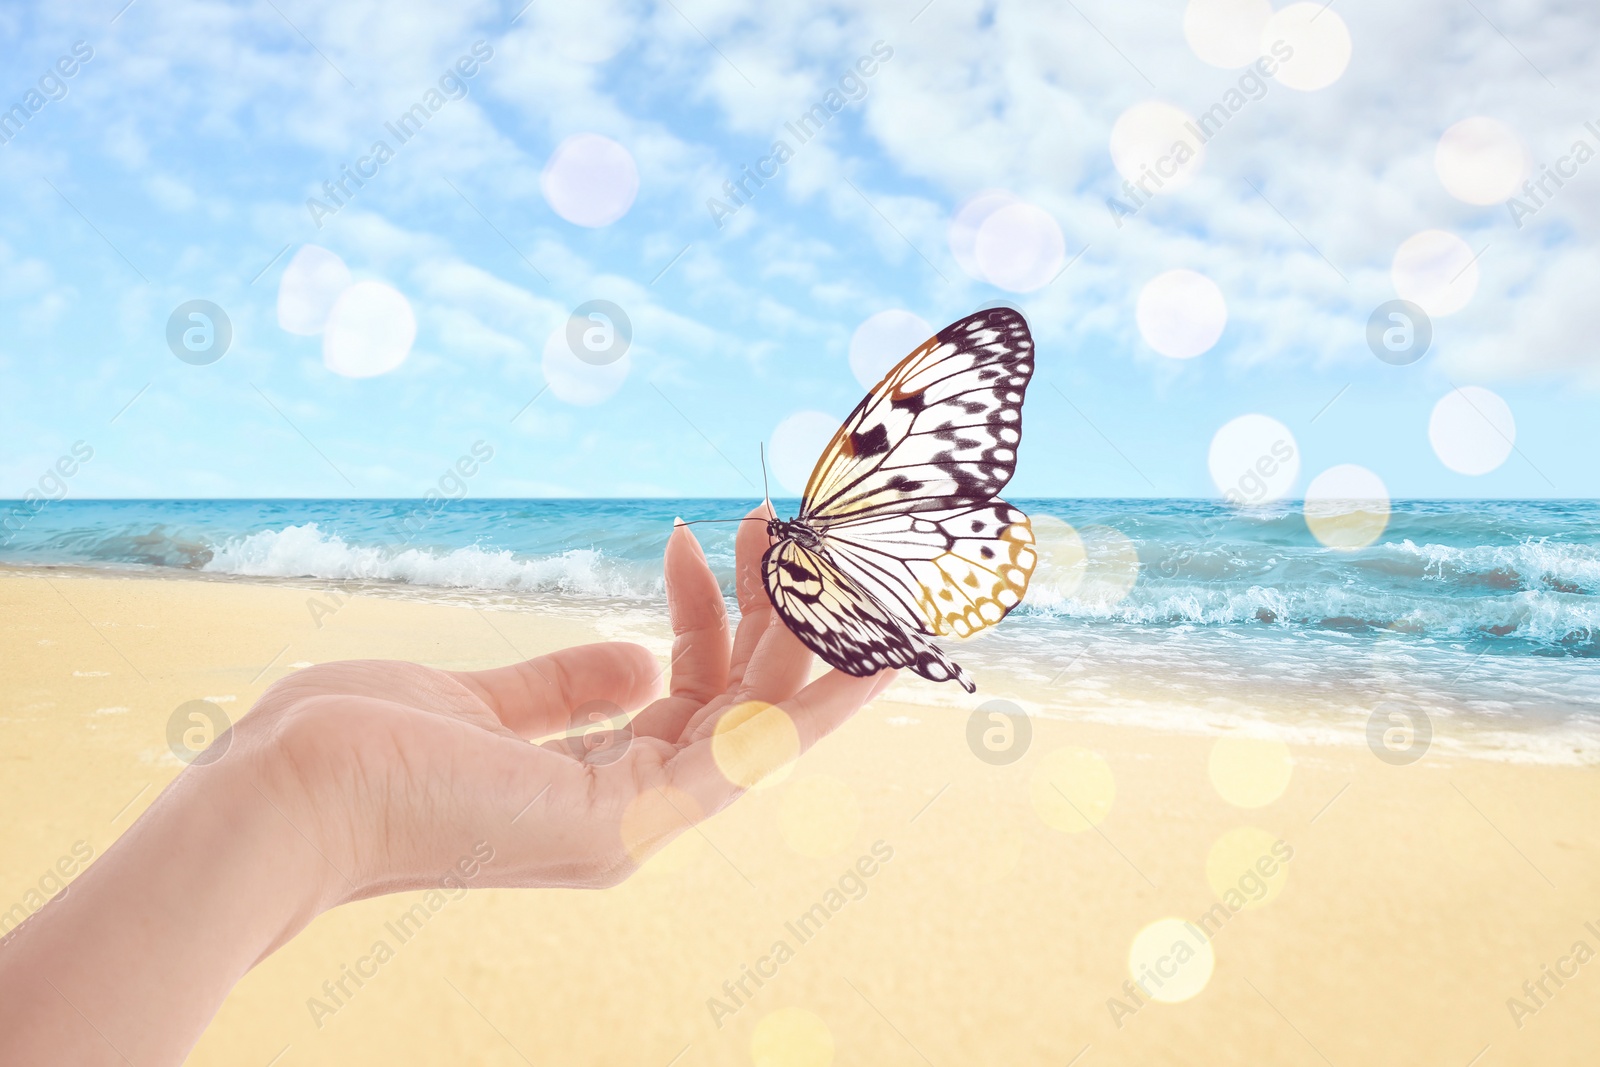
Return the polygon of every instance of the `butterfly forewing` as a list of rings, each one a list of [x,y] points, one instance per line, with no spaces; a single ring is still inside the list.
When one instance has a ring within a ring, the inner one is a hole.
[[[1012,308],[993,308],[979,312],[946,327],[891,370],[847,418],[828,446],[808,482],[799,519],[822,529],[836,521],[925,510],[949,510],[990,500],[1005,486],[1014,471],[1021,437],[1021,408],[1034,363],[1033,344],[1024,318]]]

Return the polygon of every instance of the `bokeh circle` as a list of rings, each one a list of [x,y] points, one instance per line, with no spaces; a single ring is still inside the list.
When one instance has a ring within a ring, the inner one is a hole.
[[[877,385],[884,375],[918,346],[933,336],[934,331],[924,319],[909,311],[901,309],[889,309],[872,314],[858,326],[852,335],[849,347],[849,363],[853,374],[865,390]]]
[[[325,366],[335,373],[352,378],[374,377],[393,371],[407,359],[417,332],[417,324],[409,300],[395,288],[376,281],[362,281],[351,285],[341,293],[330,311],[323,334],[323,357]]]
[[[1324,546],[1343,551],[1353,551],[1370,545],[1381,536],[1388,523],[1391,507],[1389,492],[1381,478],[1369,469],[1355,464],[1341,464],[1327,469],[1312,479],[1305,492],[1303,511],[1308,528]]]
[[[1159,274],[1143,287],[1137,301],[1136,317],[1140,333],[1148,344],[1161,355],[1180,360],[1193,358],[1211,349],[1221,336],[1227,321],[1226,301],[1219,287],[1209,278],[1192,270],[1176,269]]]
[[[1514,129],[1499,120],[1485,116],[1473,116],[1455,123],[1443,133],[1436,147],[1434,160],[1436,172],[1445,188],[1453,197],[1466,203],[1484,206],[1502,203],[1514,195],[1530,169],[1530,154]]]
[[[566,221],[589,228],[606,226],[622,218],[632,206],[640,186],[639,173],[632,154],[620,143],[596,133],[581,133],[566,138],[554,150],[541,175],[541,189],[552,209]]]
[[[1033,292],[1047,285],[1060,271],[1065,259],[1065,241],[1058,223],[1050,213],[1033,204],[1018,202],[1000,208],[989,215],[978,229],[974,243],[974,256],[985,279],[1000,288],[1019,293]]]
[[[1260,505],[1283,499],[1292,489],[1300,471],[1300,456],[1294,434],[1281,422],[1259,412],[1237,416],[1218,429],[1210,445],[1207,462],[1213,482],[1225,500],[1237,507]]]
[[[1501,466],[1514,450],[1517,431],[1515,420],[1508,404],[1497,394],[1483,387],[1465,386],[1453,390],[1437,402],[1430,416],[1428,432],[1431,446],[1442,463],[1452,471],[1473,476],[1487,474]]]

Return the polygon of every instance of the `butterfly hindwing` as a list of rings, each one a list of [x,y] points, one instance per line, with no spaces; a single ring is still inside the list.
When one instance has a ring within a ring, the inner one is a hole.
[[[831,440],[807,484],[800,519],[822,529],[835,522],[924,510],[948,510],[986,502],[998,494],[1013,474],[1021,435],[1021,408],[1034,363],[1034,345],[1021,313],[1003,307],[986,309],[947,326],[904,359],[863,399]]]
[[[928,634],[967,637],[998,622],[1023,599],[1037,559],[1032,531],[1025,513],[998,498],[985,504],[939,512],[920,512],[841,522],[831,525],[822,539],[836,565],[902,620]]]
[[[957,680],[970,692],[976,689],[963,670],[921,634],[898,621],[887,609],[837,567],[824,550],[810,550],[790,538],[777,541],[763,557],[763,577],[772,603],[793,633],[830,665],[855,676],[865,677],[884,669],[906,667],[933,681]]]

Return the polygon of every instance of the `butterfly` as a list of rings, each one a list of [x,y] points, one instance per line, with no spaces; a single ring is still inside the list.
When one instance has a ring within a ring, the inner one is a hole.
[[[1028,516],[996,496],[1014,473],[1021,436],[1021,408],[1036,356],[1026,321],[1016,309],[987,308],[949,325],[905,357],[859,403],[829,442],[807,482],[799,512],[793,520],[770,519],[767,531],[774,541],[762,559],[762,576],[772,604],[792,632],[824,661],[851,675],[866,676],[887,668],[907,667],[931,681],[957,680],[969,693],[977,689],[969,675],[929,639],[934,636],[967,637],[997,623],[1022,601],[1037,560]]]

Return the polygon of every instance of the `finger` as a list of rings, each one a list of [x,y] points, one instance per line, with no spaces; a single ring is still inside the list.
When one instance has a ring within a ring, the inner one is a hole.
[[[811,653],[792,633],[773,607],[761,570],[762,558],[771,541],[762,523],[748,523],[740,530],[739,554],[739,593],[742,615],[730,663],[728,696],[699,710],[689,720],[681,738],[686,744],[707,735],[709,719],[729,706],[751,701],[774,704],[793,696],[807,682],[812,664]],[[751,517],[771,517],[774,513],[768,503],[751,511]]]
[[[694,536],[679,519],[667,544],[664,567],[670,621],[675,635],[670,665],[672,694],[648,706],[633,721],[634,734],[676,740],[693,713],[723,691],[727,684],[731,645],[727,614],[721,591],[703,552]]]
[[[735,701],[758,700],[770,703],[779,703],[793,697],[808,681],[813,661],[813,652],[797,638],[775,611],[753,654],[735,692]]]
[[[808,681],[814,655],[788,628],[781,618],[772,613],[746,668],[726,700],[708,705],[691,718],[684,733],[684,740],[690,742],[708,735],[713,718],[725,708],[749,702],[778,704],[796,695]]]
[[[761,561],[772,542],[764,521],[743,521],[740,525],[736,540],[736,593],[741,615],[734,638],[726,689],[723,695],[692,711],[680,734],[680,739],[692,739],[701,723],[709,716],[728,706],[740,689],[749,664],[764,636],[777,619],[764,583]],[[769,520],[776,515],[767,501],[747,513],[746,520]]]
[[[716,740],[715,750],[740,752],[738,775],[745,781],[733,782],[718,763],[712,739],[709,735],[684,748],[665,765],[669,785],[691,796],[707,815],[719,810],[750,784],[752,767],[765,774],[776,770],[795,755],[794,738],[798,736],[798,752],[803,754],[881,693],[895,679],[897,672],[890,669],[865,678],[853,676],[832,669],[787,701],[748,718]],[[794,726],[792,735],[780,719],[772,718],[780,713]]]
[[[772,542],[763,524],[749,522],[741,530],[739,549],[739,596],[742,618],[730,665],[730,678],[734,704],[748,699],[776,703],[793,696],[807,680],[812,660],[810,651],[792,634],[773,606],[762,572],[762,558]],[[751,512],[752,517],[775,517],[769,501]]]
[[[764,522],[741,522],[736,541],[736,593],[741,615],[730,662],[730,680],[736,687],[741,681],[747,665],[768,625],[776,615],[766,589],[762,569],[763,558],[772,543]],[[746,519],[770,519],[776,516],[769,503],[765,502],[748,513]]]
[[[880,695],[897,677],[898,671],[891,669],[866,677],[856,677],[835,669],[823,675],[783,705],[793,721],[800,739],[800,750],[803,754],[840,726],[868,703]]]
[[[508,728],[524,738],[535,738],[570,729],[573,710],[591,701],[603,701],[625,712],[638,708],[660,692],[660,668],[654,656],[644,647],[626,642],[607,642],[573,647],[513,665],[477,672],[450,672],[452,676],[479,696]]]

